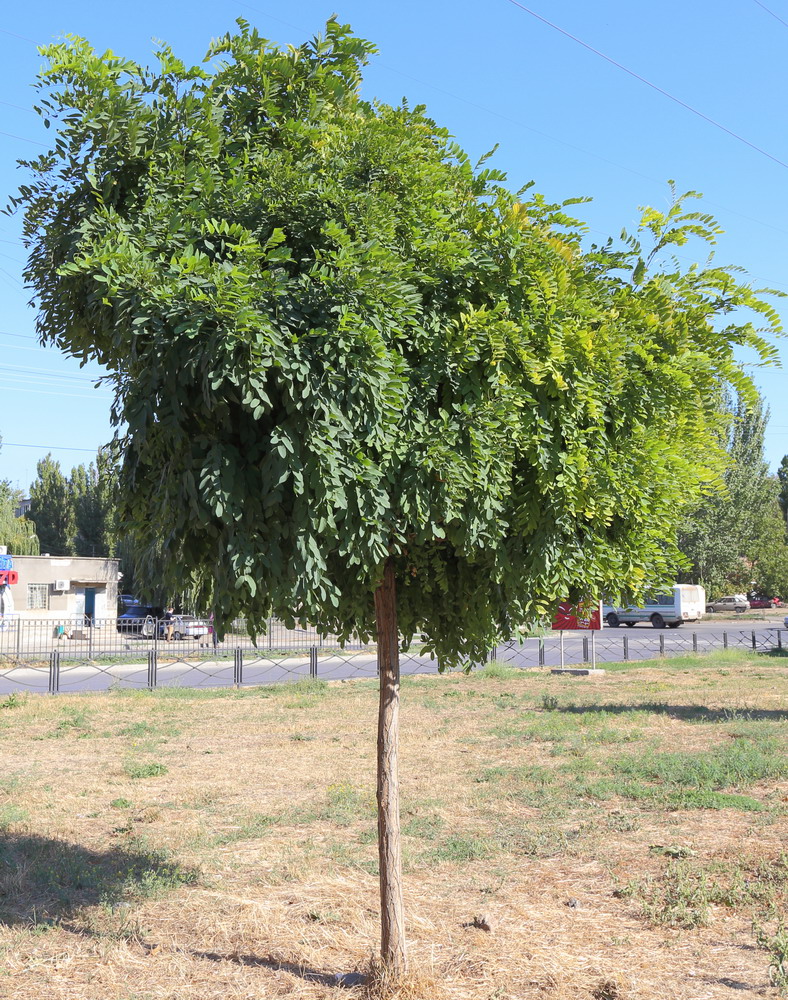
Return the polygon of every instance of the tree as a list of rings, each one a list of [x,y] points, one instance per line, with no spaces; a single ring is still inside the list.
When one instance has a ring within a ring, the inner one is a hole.
[[[788,598],[788,538],[786,534],[786,524],[777,495],[777,483],[772,479],[773,493],[771,501],[763,513],[759,535],[752,548],[749,561],[750,582],[747,588],[765,596]]]
[[[77,555],[108,557],[115,554],[116,541],[115,519],[117,471],[107,449],[99,449],[95,464],[81,465],[72,469],[69,484],[74,507],[75,525],[74,550]]]
[[[709,489],[699,505],[688,514],[679,539],[680,548],[691,564],[684,578],[702,583],[713,597],[731,589],[746,591],[751,588],[751,564],[756,552],[762,552],[764,532],[770,537],[773,526],[770,522],[775,500],[775,485],[764,457],[764,438],[769,415],[761,399],[741,397],[720,418],[726,445],[727,461],[719,480],[709,484]]]
[[[778,469],[777,474],[780,486],[779,493],[779,502],[784,518],[788,520],[788,455],[784,455]]]
[[[280,51],[240,20],[240,32],[213,42],[203,67],[187,67],[162,45],[154,70],[93,49],[81,38],[47,47],[39,107],[58,134],[52,151],[27,164],[32,175],[14,203],[25,208],[26,277],[37,294],[39,334],[74,355],[104,364],[115,387],[114,419],[119,426],[121,521],[149,569],[157,565],[171,594],[191,585],[221,623],[243,613],[261,633],[270,613],[339,633],[377,637],[379,667],[378,786],[383,962],[388,975],[401,975],[405,961],[399,854],[397,783],[398,645],[417,638],[446,665],[482,661],[493,642],[549,615],[561,598],[603,592],[623,602],[668,579],[678,554],[673,536],[682,510],[716,469],[720,453],[713,436],[721,383],[749,387],[733,356],[733,345],[749,344],[767,361],[775,353],[747,321],[716,325],[720,315],[750,305],[776,329],[775,313],[725,268],[658,266],[667,251],[694,236],[714,242],[714,220],[675,201],[666,213],[646,210],[642,229],[623,246],[581,247],[583,229],[566,210],[524,190],[513,195],[499,172],[472,162],[422,108],[366,103],[359,95],[362,68],[375,47],[331,20],[323,37]]]
[[[16,516],[16,508],[22,498],[21,491],[14,489],[8,479],[0,480],[0,545],[5,546],[11,555],[35,555],[39,553],[39,541],[35,531],[35,526],[27,519]]]
[[[41,548],[44,552],[59,555],[74,554],[73,541],[75,525],[75,518],[73,496],[67,479],[61,471],[59,462],[55,461],[50,454],[37,462],[37,476],[30,489],[30,504],[29,517],[34,522]]]

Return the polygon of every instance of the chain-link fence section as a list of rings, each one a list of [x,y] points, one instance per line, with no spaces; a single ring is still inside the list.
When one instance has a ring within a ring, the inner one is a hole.
[[[376,646],[356,641],[341,644],[337,638],[309,628],[288,629],[281,621],[271,620],[264,636],[251,636],[243,620],[237,620],[221,642],[205,621],[178,615],[171,619],[98,619],[89,623],[82,619],[25,619],[20,617],[0,619],[0,694],[22,691],[49,693],[108,690],[118,688],[154,689],[160,687],[235,687],[289,682],[306,679],[339,680],[377,677]],[[596,633],[560,632],[499,645],[488,658],[511,668],[524,669],[636,661],[732,648],[762,651],[782,647],[788,631],[774,626],[743,630],[605,630]],[[402,675],[438,673],[438,661],[415,645],[401,653]]]

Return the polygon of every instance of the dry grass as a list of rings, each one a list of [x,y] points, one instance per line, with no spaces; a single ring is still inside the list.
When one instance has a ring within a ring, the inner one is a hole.
[[[48,1000],[238,1000],[242,998],[446,1000],[638,1000],[665,996],[682,1000],[776,994],[768,982],[769,958],[750,933],[753,918],[768,928],[786,908],[788,861],[780,860],[786,844],[788,659],[732,654],[625,667],[596,680],[494,670],[471,676],[409,679],[403,683],[402,782],[406,900],[412,973],[393,989],[376,973],[377,891],[374,803],[375,685],[369,681],[215,693],[180,691],[27,698],[0,709],[4,769],[0,784],[0,998]],[[482,913],[492,930],[473,926]]]

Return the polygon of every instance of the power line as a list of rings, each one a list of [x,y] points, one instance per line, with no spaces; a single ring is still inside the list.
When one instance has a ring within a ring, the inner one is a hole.
[[[36,337],[5,331],[0,331],[0,335],[5,336],[21,339],[27,340],[36,341]]]
[[[780,159],[679,98],[675,96],[573,34],[516,0],[507,0],[513,5],[606,61],[695,115],[710,124],[781,166],[788,169],[788,163]]]
[[[58,372],[49,372],[36,367],[13,365],[0,365],[0,371],[11,371],[28,373],[32,373],[38,375],[51,375],[54,377],[60,377],[91,381],[93,376],[67,373],[62,374]]]
[[[35,140],[2,131],[0,131],[0,135],[27,142],[41,146],[45,148],[49,148],[48,144]]]
[[[753,0],[756,4],[786,27],[788,27],[788,23],[784,20],[778,15],[759,0]]]
[[[32,108],[28,108],[17,104],[1,100],[0,99],[0,104],[13,108],[27,112],[33,114],[38,114]]]
[[[15,391],[25,393],[31,393],[50,396],[56,396],[74,399],[88,399],[104,401],[104,397],[96,395],[92,395],[68,393],[53,391],[47,391],[39,389],[31,388],[21,385],[7,385],[3,387],[4,392],[11,392]]]
[[[0,443],[0,448],[5,447],[16,447],[52,451],[71,451],[91,453],[95,453],[96,449],[81,448],[69,446],[47,445],[30,444],[9,442],[2,440]]]
[[[0,27],[0,32],[5,34],[31,43],[32,44],[37,45],[38,43],[34,40],[25,36],[16,33]]]

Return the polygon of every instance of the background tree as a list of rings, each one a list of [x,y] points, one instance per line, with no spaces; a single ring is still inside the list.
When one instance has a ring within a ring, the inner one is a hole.
[[[75,525],[74,550],[77,555],[107,557],[115,555],[116,533],[117,471],[108,449],[100,449],[95,464],[81,465],[73,469],[69,481],[69,487],[72,497]]]
[[[75,528],[74,498],[68,481],[61,471],[59,462],[52,460],[51,453],[37,463],[37,476],[30,489],[31,504],[28,516],[34,523],[42,551],[54,555],[68,555],[74,552],[73,540]]]
[[[725,434],[727,463],[719,479],[711,483],[707,494],[687,516],[679,537],[680,548],[691,564],[682,578],[702,583],[712,597],[720,596],[722,592],[751,590],[751,562],[764,548],[764,535],[771,537],[773,526],[770,521],[775,503],[775,483],[764,457],[765,431],[769,415],[761,399],[742,397],[728,404],[728,413],[720,414],[720,427],[728,429]]]
[[[784,518],[788,519],[788,455],[784,455],[777,472],[778,480],[780,485],[779,492],[779,502]]]
[[[786,534],[786,524],[777,496],[777,483],[772,479],[773,492],[771,500],[761,515],[759,535],[751,549],[748,561],[750,580],[746,589],[767,597],[780,597],[788,600],[788,538]]]
[[[583,231],[562,206],[504,188],[501,173],[476,165],[420,107],[373,105],[359,99],[361,68],[374,48],[332,20],[323,37],[282,52],[240,21],[241,31],[212,44],[204,67],[187,67],[164,45],[153,70],[94,50],[79,38],[47,48],[40,107],[59,137],[51,151],[29,164],[32,180],[19,191],[30,254],[26,277],[37,293],[39,335],[70,353],[105,364],[115,385],[114,419],[121,426],[120,519],[146,565],[172,593],[192,587],[223,622],[243,613],[261,633],[269,613],[336,632],[377,637],[381,692],[378,729],[378,787],[383,959],[388,974],[400,974],[405,958],[399,867],[397,779],[398,643],[418,637],[447,664],[481,660],[496,640],[551,613],[559,599],[588,592],[633,599],[671,576],[679,514],[715,470],[719,452],[713,435],[721,384],[748,391],[732,347],[748,343],[767,359],[774,354],[748,322],[716,326],[718,315],[748,304],[777,326],[775,314],[724,268],[657,266],[668,250],[695,235],[714,241],[714,220],[674,202],[666,213],[646,211],[642,230],[625,245],[581,250]]]
[[[9,554],[14,555],[36,555],[40,553],[39,541],[35,531],[35,524],[23,517],[17,517],[15,511],[22,497],[21,491],[14,489],[8,480],[0,480],[0,545],[6,546]]]

